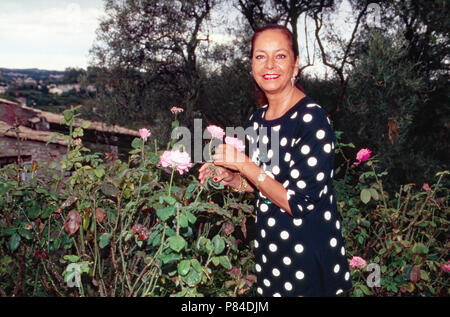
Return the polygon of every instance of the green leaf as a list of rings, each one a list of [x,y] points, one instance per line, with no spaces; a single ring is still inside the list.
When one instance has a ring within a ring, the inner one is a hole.
[[[423,243],[417,242],[419,243],[415,243],[412,249],[412,252],[415,254],[426,254],[428,253],[428,249]]]
[[[55,207],[53,206],[48,206],[48,208],[47,206],[41,214],[40,217],[42,219],[46,219],[52,214],[55,209]]]
[[[91,122],[89,121],[83,121],[81,125],[82,130],[83,129],[86,129],[90,126]]]
[[[172,206],[168,206],[168,207],[160,209],[157,210],[157,215],[161,220],[165,222],[168,218],[175,215],[175,208]]]
[[[72,263],[75,263],[79,261],[80,259],[80,257],[75,255],[66,255],[62,258]]]
[[[179,275],[184,276],[188,273],[190,268],[190,263],[192,263],[188,260],[182,260],[178,265],[178,271]]]
[[[214,265],[214,266],[218,266],[220,263],[220,258],[218,257],[212,257],[211,260]]]
[[[228,257],[229,256],[220,256],[219,260],[221,265],[226,269],[230,270],[232,267],[231,263]]]
[[[190,270],[189,274],[185,277],[184,278],[184,279],[189,286],[192,287],[196,286],[201,281],[202,273],[200,273],[195,270]]]
[[[379,196],[377,190],[373,188],[368,189],[370,190],[371,196],[374,200],[379,200]]]
[[[179,217],[179,222],[181,227],[184,228],[188,227],[188,219],[186,215],[182,214]]]
[[[18,248],[20,244],[21,238],[18,233],[14,233],[11,237],[8,245],[10,250],[13,252]]]
[[[106,196],[110,196],[115,197],[117,195],[118,191],[118,190],[114,185],[106,183],[105,183],[101,186],[100,190],[101,188],[102,193],[106,195]]]
[[[212,240],[213,245],[214,243],[214,253],[217,255],[221,253],[222,253],[225,248],[225,243],[223,239],[223,238],[218,235],[216,235]]]
[[[140,138],[134,138],[134,140],[132,142],[131,146],[136,149],[139,148],[141,148],[143,143],[142,144],[142,139]]]
[[[360,285],[360,289],[362,290],[364,294],[368,296],[372,294],[371,293],[369,289],[368,290],[367,286],[363,285]]]
[[[183,237],[179,236],[174,236],[169,239],[169,247],[176,252],[179,252],[185,247],[186,243],[186,242]]]
[[[370,201],[371,197],[371,193],[369,189],[368,190],[367,188],[362,190],[360,195],[361,201],[365,204],[366,204]]]
[[[18,233],[24,238],[28,240],[32,239],[33,235],[31,231],[32,230],[28,230],[22,227],[18,229]]]
[[[187,211],[186,212],[186,213],[188,220],[191,224],[194,224],[195,223],[197,219],[191,212]]]
[[[198,260],[196,259],[191,259],[190,261],[191,265],[196,271],[200,273],[201,271],[202,273],[202,267]]]
[[[170,205],[174,205],[176,203],[176,199],[170,196],[161,196],[160,199],[161,204],[164,200],[166,202]]]
[[[99,178],[103,177],[105,175],[105,171],[103,167],[102,166],[98,166],[94,171],[95,175]]]
[[[105,233],[101,235],[99,239],[99,244],[100,248],[103,248],[108,245],[110,241],[111,233]]]

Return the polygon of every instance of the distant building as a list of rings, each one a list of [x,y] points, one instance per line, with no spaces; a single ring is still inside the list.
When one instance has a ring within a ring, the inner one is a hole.
[[[68,127],[61,123],[62,115],[31,108],[12,101],[0,98],[0,167],[17,161],[19,150],[22,161],[27,162],[37,161],[48,162],[54,161],[58,163],[66,153],[67,148],[67,144],[65,140],[61,138],[51,139],[55,132],[68,134]],[[99,152],[118,153],[118,148],[129,148],[132,141],[135,137],[139,137],[139,132],[115,125],[111,126],[101,122],[90,121],[90,126],[84,130],[83,142],[85,146]],[[77,118],[74,123],[74,127],[80,127],[86,120]],[[50,141],[48,145],[45,144]]]

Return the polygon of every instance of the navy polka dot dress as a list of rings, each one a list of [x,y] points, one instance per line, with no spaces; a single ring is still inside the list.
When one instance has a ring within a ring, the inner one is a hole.
[[[257,279],[257,293],[264,297],[281,296],[336,296],[352,287],[350,276],[333,187],[333,175],[334,151],[336,139],[325,110],[308,97],[305,97],[281,117],[273,120],[265,120],[266,106],[258,109],[250,118],[246,131],[246,137],[249,142],[249,157],[271,177],[281,183],[287,190],[287,197],[293,216],[270,201],[261,192],[257,192],[256,213],[256,238],[254,242]]]

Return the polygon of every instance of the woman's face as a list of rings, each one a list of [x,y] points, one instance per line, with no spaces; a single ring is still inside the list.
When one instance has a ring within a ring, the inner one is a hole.
[[[298,57],[294,59],[294,53],[285,34],[277,30],[267,30],[258,35],[254,43],[253,51],[252,66],[253,77],[260,88],[267,94],[277,94],[292,88],[291,79],[294,73],[297,75],[298,69]]]

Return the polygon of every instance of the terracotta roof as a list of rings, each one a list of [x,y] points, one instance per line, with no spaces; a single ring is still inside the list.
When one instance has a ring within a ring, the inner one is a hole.
[[[34,130],[30,128],[23,126],[19,126],[19,135],[20,139],[44,142],[48,142],[55,132]],[[12,137],[16,138],[16,133],[12,127],[5,122],[0,121],[0,137],[5,136]],[[50,143],[54,143],[67,146],[67,141],[61,138],[56,138]]]

